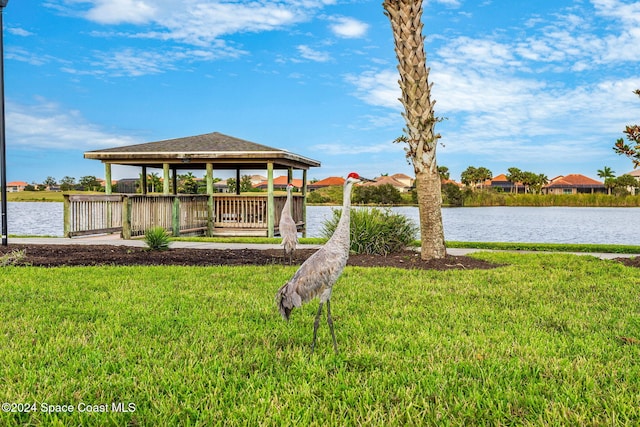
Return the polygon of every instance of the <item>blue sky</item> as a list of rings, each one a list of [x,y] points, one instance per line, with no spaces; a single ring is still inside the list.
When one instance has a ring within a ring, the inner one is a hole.
[[[379,0],[183,1],[154,0],[11,0],[4,12],[7,179],[40,182],[48,177],[104,175],[102,163],[83,159],[83,151],[207,133],[215,131],[304,155],[322,162],[322,167],[309,171],[311,179],[357,172],[365,176],[399,172],[412,175],[401,144],[392,144],[404,127],[391,29]],[[633,169],[630,161],[613,153],[611,147],[626,125],[640,122],[640,99],[632,91],[640,87],[640,0],[545,0],[528,2],[508,0],[426,0],[424,7],[424,35],[437,116],[447,118],[436,126],[442,136],[437,164],[447,166],[456,181],[468,166],[487,167],[497,176],[511,166],[552,177],[578,172],[596,178],[598,169],[609,166],[619,175]],[[136,177],[135,170],[115,169],[113,178]]]

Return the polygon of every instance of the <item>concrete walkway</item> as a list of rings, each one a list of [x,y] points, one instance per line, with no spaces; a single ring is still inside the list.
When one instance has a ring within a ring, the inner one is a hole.
[[[139,247],[146,247],[145,241],[138,239],[127,240],[121,239],[118,234],[96,236],[76,238],[8,238],[8,244],[55,244],[66,245],[70,244],[79,245],[109,245]],[[279,244],[234,243],[193,242],[178,241],[171,241],[170,248],[209,249],[281,249]],[[575,255],[589,255],[602,259],[627,258],[640,256],[639,254],[599,253],[571,252],[566,252]],[[479,249],[471,248],[447,248],[447,254],[455,256],[462,256],[477,252],[501,252],[496,250]],[[323,245],[315,244],[299,244],[297,248],[304,249],[318,249]],[[547,253],[545,252],[523,251],[516,251],[519,253]]]

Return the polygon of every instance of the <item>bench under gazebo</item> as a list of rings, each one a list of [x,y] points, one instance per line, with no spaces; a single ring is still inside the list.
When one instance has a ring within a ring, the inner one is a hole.
[[[83,158],[103,161],[105,168],[105,195],[65,195],[64,222],[64,233],[66,237],[105,233],[120,233],[126,239],[143,235],[148,228],[162,226],[174,235],[189,234],[203,234],[209,236],[259,236],[272,237],[278,233],[279,217],[287,196],[274,194],[274,170],[286,170],[289,180],[293,180],[293,170],[303,170],[301,195],[294,195],[292,202],[294,219],[300,232],[305,232],[306,213],[307,172],[310,167],[320,167],[320,162],[297,154],[214,132],[207,134],[85,152]],[[112,190],[111,165],[123,165],[141,167],[142,186],[142,194],[114,194]],[[177,194],[177,179],[178,171],[205,170],[206,194]],[[267,193],[240,194],[240,176],[242,170],[267,170]],[[236,182],[236,194],[215,193],[213,178],[216,170],[235,170]],[[163,170],[163,185],[162,194],[147,194],[146,178],[148,168]]]

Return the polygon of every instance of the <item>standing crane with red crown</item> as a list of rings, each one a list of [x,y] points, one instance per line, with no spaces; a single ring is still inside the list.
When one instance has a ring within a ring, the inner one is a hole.
[[[347,263],[350,247],[350,216],[351,192],[353,184],[365,181],[373,181],[362,177],[355,173],[350,173],[344,183],[343,204],[341,216],[337,226],[331,238],[316,252],[303,263],[290,280],[279,289],[276,296],[276,301],[283,319],[288,320],[293,309],[319,296],[319,308],[314,322],[313,341],[311,351],[313,353],[316,343],[318,329],[323,305],[327,304],[327,322],[332,336],[335,353],[337,350],[337,343],[334,331],[330,307],[330,300],[333,286],[340,276]]]
[[[283,246],[284,256],[289,258],[289,264],[292,264],[292,258],[298,242],[297,227],[291,213],[291,202],[292,196],[291,192],[294,187],[290,182],[287,186],[287,197],[281,213],[279,224],[279,231],[282,238],[281,246]]]

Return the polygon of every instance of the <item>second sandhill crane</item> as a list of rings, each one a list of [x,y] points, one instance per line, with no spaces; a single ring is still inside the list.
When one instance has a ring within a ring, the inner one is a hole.
[[[294,187],[292,184],[287,184],[287,198],[281,213],[279,224],[279,231],[282,238],[281,244],[283,247],[285,258],[289,257],[289,264],[291,264],[298,240],[297,231],[297,227],[291,213],[291,204],[292,196],[291,192]]]
[[[340,276],[348,260],[350,247],[350,197],[353,184],[366,180],[372,181],[361,177],[356,173],[350,173],[344,184],[343,206],[340,219],[331,238],[316,252],[303,263],[291,279],[281,287],[277,293],[276,298],[281,315],[287,321],[293,309],[319,296],[319,306],[314,323],[312,353],[315,348],[318,328],[322,311],[323,304],[327,304],[327,321],[333,340],[334,349],[337,353],[337,343],[334,331],[330,307],[330,300],[333,286]]]

